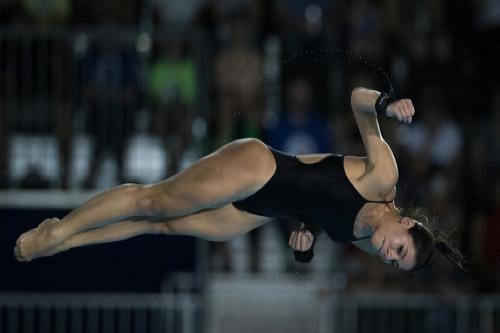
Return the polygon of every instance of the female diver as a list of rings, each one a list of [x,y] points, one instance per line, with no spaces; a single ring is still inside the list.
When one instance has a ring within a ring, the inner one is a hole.
[[[60,220],[56,218],[48,219],[19,237],[14,250],[16,259],[20,261],[29,261],[38,257],[49,256],[79,246],[122,240],[142,234],[166,234],[189,235],[213,241],[225,241],[263,225],[277,217],[292,218],[320,227],[336,242],[351,242],[363,250],[378,255],[384,261],[404,270],[417,271],[430,265],[436,247],[459,267],[463,267],[463,256],[426,225],[428,221],[424,215],[414,211],[400,211],[394,204],[398,170],[392,151],[381,135],[376,114],[383,112],[409,125],[415,112],[410,99],[396,99],[387,94],[363,88],[355,88],[351,95],[352,110],[366,150],[366,157],[344,156],[333,154],[320,154],[295,156],[272,149],[256,139],[242,139],[226,144],[213,153],[202,158],[181,172],[161,182],[152,185],[124,184],[95,196]],[[291,234],[290,245],[297,251],[312,251],[313,241],[311,233],[303,230]]]

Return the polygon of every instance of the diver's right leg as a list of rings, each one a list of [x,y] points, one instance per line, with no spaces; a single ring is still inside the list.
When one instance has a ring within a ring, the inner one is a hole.
[[[35,256],[62,242],[69,237],[82,231],[93,228],[107,222],[121,220],[131,216],[155,216],[174,217],[188,215],[204,209],[212,209],[221,207],[240,198],[250,195],[264,185],[274,172],[276,166],[271,151],[261,142],[254,139],[243,139],[227,144],[215,152],[201,159],[178,174],[160,183],[149,186],[133,184],[126,184],[104,192],[92,198],[86,203],[66,216],[58,223],[43,223],[19,237],[17,244],[20,248],[19,254],[27,259]]]

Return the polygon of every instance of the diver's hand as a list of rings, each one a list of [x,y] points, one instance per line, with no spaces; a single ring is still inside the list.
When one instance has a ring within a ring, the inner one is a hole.
[[[410,124],[415,113],[415,110],[412,103],[410,99],[401,99],[396,101],[395,101],[388,105],[386,109],[386,115],[389,117],[397,117],[398,121],[403,122],[407,124]]]
[[[301,229],[299,230],[295,230],[290,234],[289,241],[289,246],[296,251],[299,251],[304,252],[310,250],[314,242],[314,236],[312,232],[306,229]]]

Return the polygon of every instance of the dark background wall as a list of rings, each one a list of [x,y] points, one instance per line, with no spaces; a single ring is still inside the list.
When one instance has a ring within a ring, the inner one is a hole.
[[[13,249],[18,236],[30,228],[34,227],[45,218],[55,216],[63,216],[69,212],[63,210],[3,209],[0,213],[0,291],[42,291],[79,292],[84,291],[135,292],[156,292],[160,290],[162,281],[171,273],[175,271],[195,271],[195,240],[189,237],[151,236],[141,236],[122,242],[98,245],[73,249],[50,258],[45,258],[28,263],[18,263],[13,256]]]

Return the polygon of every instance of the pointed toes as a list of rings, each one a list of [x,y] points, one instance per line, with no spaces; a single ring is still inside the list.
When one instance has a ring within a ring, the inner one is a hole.
[[[22,256],[20,252],[20,247],[18,246],[17,245],[14,249],[14,256],[17,261],[21,262],[26,261]]]

